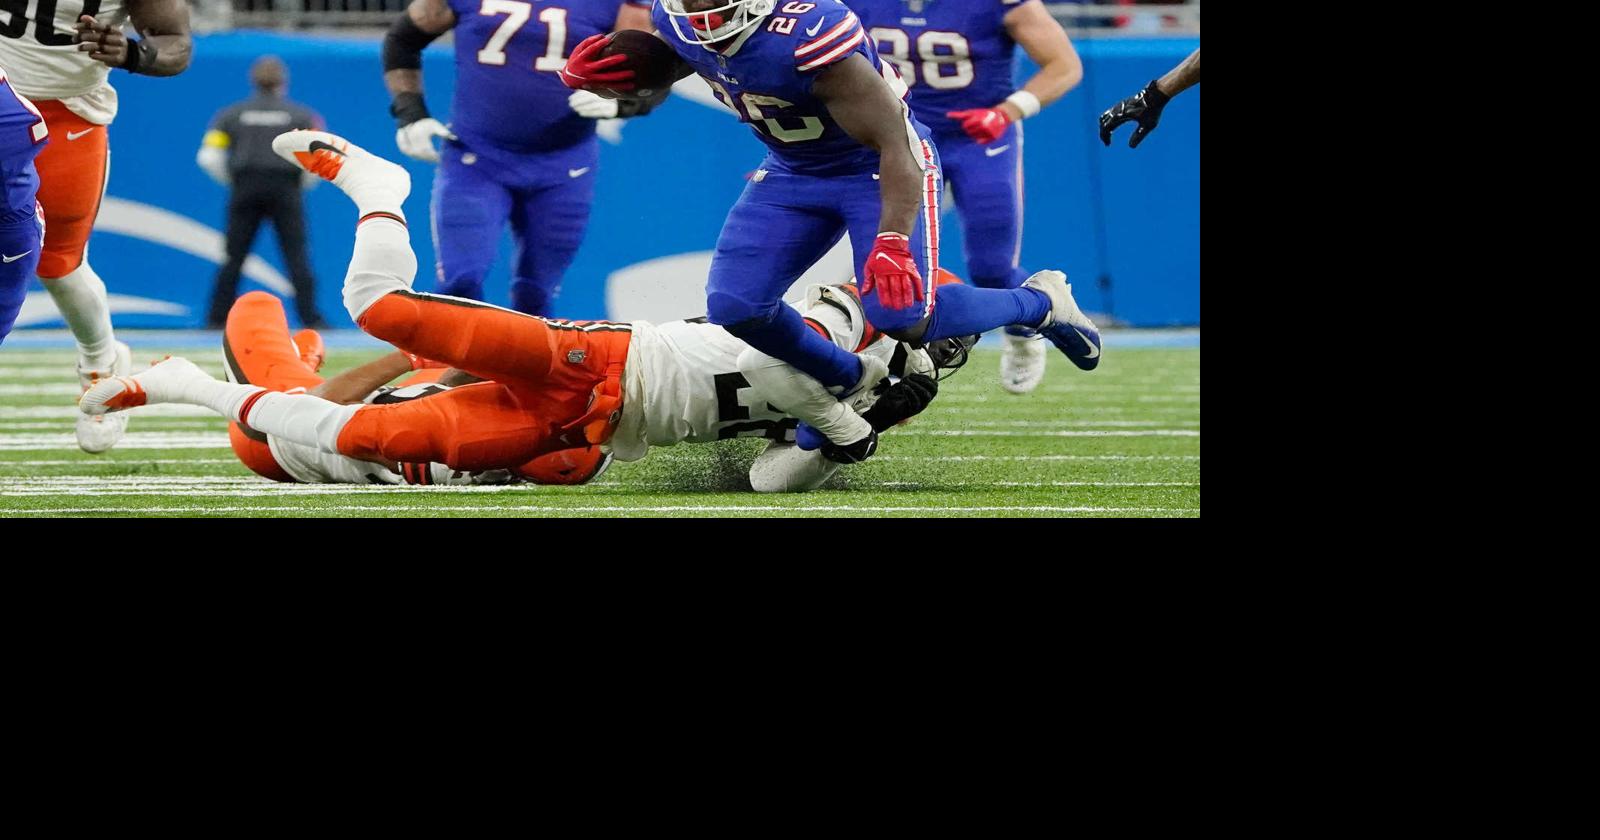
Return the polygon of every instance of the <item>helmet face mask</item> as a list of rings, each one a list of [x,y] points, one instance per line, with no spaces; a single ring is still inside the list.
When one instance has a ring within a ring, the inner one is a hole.
[[[938,372],[938,379],[943,380],[960,368],[968,361],[971,348],[979,341],[981,335],[971,335],[947,338],[928,343],[925,348]]]
[[[727,0],[718,5],[719,0],[662,0],[663,10],[671,17],[674,33],[682,42],[694,44],[710,44],[728,41],[759,25],[762,19],[773,11],[776,0]],[[679,24],[680,17],[685,21],[689,34]]]

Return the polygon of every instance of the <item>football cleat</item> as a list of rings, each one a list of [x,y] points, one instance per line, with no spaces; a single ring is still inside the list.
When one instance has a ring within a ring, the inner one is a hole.
[[[86,391],[79,401],[80,411],[92,417],[99,417],[143,405],[188,401],[183,398],[188,385],[200,380],[213,381],[212,377],[187,359],[173,356],[134,376],[118,376],[102,380]]]
[[[1091,370],[1099,365],[1101,354],[1101,336],[1097,326],[1078,308],[1064,274],[1058,271],[1046,270],[1034,273],[1022,285],[1042,292],[1050,298],[1052,305],[1051,314],[1036,329],[1047,338],[1080,369]]]
[[[1034,390],[1041,382],[1044,376],[1047,355],[1044,341],[1038,334],[1016,335],[1006,329],[1002,334],[1003,347],[1000,363],[1000,383],[1003,389],[1012,394],[1025,394]]]
[[[103,417],[80,414],[75,421],[75,435],[81,450],[87,453],[96,454],[110,450],[119,442],[126,432],[128,421],[127,416]],[[81,389],[86,393],[98,384],[116,377],[132,373],[131,349],[124,342],[114,341],[115,357],[111,369],[106,371],[87,369],[80,364],[78,371]]]

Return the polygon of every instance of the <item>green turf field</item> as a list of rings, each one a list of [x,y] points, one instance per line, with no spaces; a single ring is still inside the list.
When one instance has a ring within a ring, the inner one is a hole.
[[[597,481],[582,487],[421,488],[278,484],[257,478],[235,460],[227,443],[225,421],[198,407],[153,406],[136,410],[125,441],[110,453],[94,457],[78,451],[72,433],[77,392],[72,353],[64,350],[0,349],[0,518],[20,516],[870,516],[1080,516],[1199,517],[1200,437],[1199,349],[1119,349],[1111,336],[1100,369],[1084,374],[1052,352],[1048,377],[1037,393],[1017,398],[997,385],[998,350],[977,350],[970,365],[942,384],[940,395],[928,413],[884,435],[879,453],[867,463],[841,469],[826,489],[806,494],[758,495],[749,491],[745,471],[764,441],[739,441],[656,449],[645,461],[615,465]],[[165,352],[187,356],[218,377],[222,366],[216,350],[156,349],[148,343],[135,347],[135,359],[146,361]],[[377,356],[377,351],[332,351],[324,374],[345,369]]]

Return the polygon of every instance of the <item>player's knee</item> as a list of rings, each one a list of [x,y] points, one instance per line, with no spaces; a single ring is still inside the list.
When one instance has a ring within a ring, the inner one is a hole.
[[[1015,284],[1011,283],[1012,270],[1010,265],[984,265],[972,260],[969,269],[971,282],[975,286],[982,288],[998,289],[1009,288]]]
[[[364,460],[425,462],[445,460],[445,430],[435,423],[411,422],[410,413],[388,406],[369,406],[358,409],[336,436],[337,449],[341,454]]]
[[[355,319],[358,326],[370,335],[385,341],[402,346],[410,345],[420,325],[420,312],[416,302],[402,295],[385,293],[370,304]]]
[[[972,284],[978,287],[996,289],[1014,288],[1021,285],[1022,280],[1026,278],[1026,273],[1012,264],[1009,258],[1004,259],[986,260],[975,258],[969,258],[969,271]]]
[[[782,303],[757,304],[735,295],[723,293],[713,293],[708,296],[707,307],[707,317],[711,323],[722,326],[734,335],[758,330],[772,322],[779,311],[778,306]]]
[[[70,274],[82,264],[82,256],[81,249],[69,252],[61,249],[46,249],[41,252],[36,272],[39,277],[44,280],[56,280]]]
[[[902,326],[893,326],[881,329],[885,334],[898,341],[916,345],[920,343],[930,322],[929,318],[924,317],[908,325]]]
[[[343,301],[351,318],[360,323],[369,309],[377,303],[395,292],[409,290],[407,286],[391,275],[380,273],[360,273],[352,272],[346,279],[342,292]]]

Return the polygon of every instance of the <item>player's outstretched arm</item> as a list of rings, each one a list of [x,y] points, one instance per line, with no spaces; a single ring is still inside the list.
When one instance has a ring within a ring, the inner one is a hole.
[[[860,355],[865,386],[855,390],[856,398],[847,403],[834,396],[818,381],[784,361],[748,347],[738,357],[739,371],[766,402],[815,429],[836,446],[847,447],[858,445],[869,455],[874,445],[865,442],[876,435],[870,424],[858,412],[875,397],[873,385],[887,376],[887,365],[880,359],[866,355]]]
[[[806,492],[820,487],[842,464],[828,459],[820,450],[802,450],[795,444],[773,440],[751,466],[749,477],[754,490],[761,493],[782,492]],[[911,374],[887,390],[862,417],[880,434],[926,409],[937,393],[937,382],[930,375]]]
[[[437,162],[439,158],[433,143],[435,137],[455,138],[453,134],[429,112],[424,101],[420,52],[430,43],[455,25],[456,17],[445,0],[414,0],[385,34],[382,52],[385,84],[392,98],[390,112],[397,122],[396,146],[407,156],[427,162]]]
[[[88,53],[90,58],[112,67],[124,69],[132,73],[154,76],[174,76],[187,69],[191,61],[192,49],[189,8],[182,0],[130,0],[129,15],[133,28],[143,37],[131,39],[115,28],[87,14],[80,16],[75,29],[74,40],[79,51]]]
[[[1119,102],[1100,116],[1100,136],[1104,144],[1109,146],[1112,132],[1122,124],[1131,121],[1138,124],[1130,139],[1129,148],[1137,148],[1144,138],[1157,127],[1162,111],[1172,97],[1199,82],[1199,66],[1200,52],[1198,49],[1160,79],[1151,81],[1143,90]]]
[[[1158,87],[1169,97],[1175,96],[1200,81],[1200,51],[1198,48],[1174,69],[1157,81]]]

